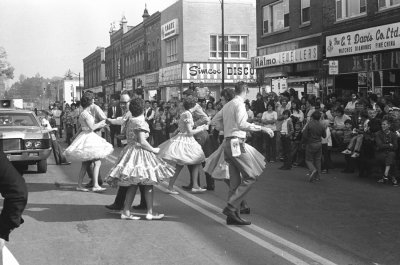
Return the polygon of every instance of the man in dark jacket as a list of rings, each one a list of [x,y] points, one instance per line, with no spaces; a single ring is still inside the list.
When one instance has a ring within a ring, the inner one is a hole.
[[[21,216],[24,209],[27,203],[28,193],[25,181],[21,175],[9,161],[3,151],[0,150],[0,193],[4,199],[3,206],[0,216],[0,254],[4,246],[4,242],[9,240],[9,235],[13,229],[17,228],[24,222]]]
[[[115,119],[122,116],[122,112],[121,107],[116,103],[118,103],[116,99],[112,99],[111,105],[108,109],[107,118],[111,119]],[[119,134],[121,130],[121,126],[119,125],[110,124],[110,137],[111,143],[114,147],[114,138],[116,138],[115,136]],[[121,144],[121,142],[118,138],[117,141],[117,146],[119,147],[123,146]]]

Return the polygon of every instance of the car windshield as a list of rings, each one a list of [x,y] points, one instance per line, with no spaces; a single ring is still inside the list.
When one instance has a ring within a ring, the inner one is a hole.
[[[38,122],[37,121],[32,114],[26,113],[0,113],[0,127],[5,126],[39,126]]]

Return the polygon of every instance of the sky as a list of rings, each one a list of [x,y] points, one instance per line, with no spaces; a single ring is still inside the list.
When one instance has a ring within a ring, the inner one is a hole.
[[[130,26],[134,26],[142,21],[142,15],[146,4],[150,15],[157,11],[161,11],[177,1],[174,0],[52,0],[0,0],[0,46],[4,47],[8,55],[8,60],[15,69],[14,74],[14,81],[18,81],[20,74],[30,77],[34,76],[38,73],[42,76],[48,78],[56,76],[63,76],[69,69],[76,74],[83,73],[83,58],[94,52],[97,46],[105,47],[109,46],[109,35],[110,23],[115,22],[117,29],[124,14]]]

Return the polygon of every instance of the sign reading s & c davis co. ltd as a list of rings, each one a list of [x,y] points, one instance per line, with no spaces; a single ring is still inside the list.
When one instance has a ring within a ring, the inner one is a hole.
[[[391,49],[400,48],[400,22],[391,24],[345,33],[326,37],[326,57],[332,57],[372,52],[377,51]]]

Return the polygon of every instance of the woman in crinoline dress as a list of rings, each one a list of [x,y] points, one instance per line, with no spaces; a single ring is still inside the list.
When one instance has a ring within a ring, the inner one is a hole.
[[[177,194],[179,193],[172,188],[180,172],[185,165],[193,165],[191,175],[192,177],[193,187],[191,191],[194,193],[199,193],[207,190],[198,186],[199,171],[202,163],[205,159],[205,156],[199,143],[195,139],[193,135],[208,129],[208,125],[203,125],[193,129],[194,124],[192,115],[189,110],[194,107],[196,103],[195,99],[190,97],[183,100],[183,106],[185,110],[180,114],[180,118],[178,122],[178,129],[179,133],[159,146],[160,150],[158,156],[169,162],[176,164],[176,168],[174,176],[170,179],[169,184],[167,189],[167,193],[172,194]]]
[[[81,131],[79,134],[71,144],[64,152],[64,154],[69,160],[82,161],[82,165],[78,179],[78,186],[76,189],[80,191],[89,191],[85,188],[82,185],[83,178],[87,170],[91,170],[90,164],[94,161],[93,174],[93,186],[92,191],[99,192],[106,190],[107,189],[101,187],[98,183],[99,172],[101,164],[101,160],[113,152],[113,147],[104,139],[96,134],[94,131],[98,129],[106,126],[105,120],[95,124],[94,121],[94,117],[89,113],[88,108],[91,104],[91,99],[85,96],[81,97],[81,105],[83,110],[79,117],[79,122],[81,125]]]
[[[229,164],[225,161],[224,152],[224,140],[216,151],[206,158],[206,162],[204,167],[204,171],[211,175],[214,179],[219,180],[223,180],[230,187],[229,181],[230,177],[229,172]],[[260,153],[253,147],[245,142],[244,147],[247,153],[251,155],[254,161],[253,169],[256,175],[261,175],[265,168],[265,164],[264,156]],[[235,94],[234,89],[226,88],[221,93],[221,102],[224,106],[228,102],[234,98]],[[247,203],[244,199],[241,203],[241,213],[250,213],[250,208],[248,207]],[[211,125],[214,125],[216,130],[223,131],[223,124],[219,123],[215,123],[212,119]]]
[[[130,213],[130,210],[139,184],[145,186],[145,195],[147,207],[147,211],[146,220],[162,219],[164,214],[153,213],[153,185],[159,183],[165,179],[172,177],[174,174],[174,167],[156,156],[160,148],[154,148],[148,143],[147,139],[150,131],[148,123],[146,122],[143,114],[144,106],[144,100],[140,98],[135,98],[130,102],[129,107],[132,117],[128,121],[125,129],[126,137],[128,144],[121,153],[116,163],[110,171],[106,180],[109,184],[113,186],[117,185],[129,187],[127,191],[123,210],[121,215],[121,219],[128,220],[137,220],[141,218]]]

